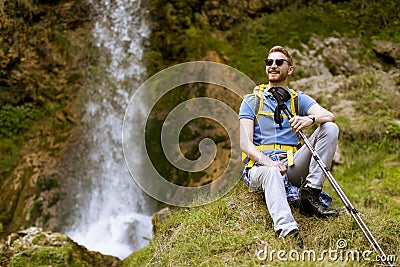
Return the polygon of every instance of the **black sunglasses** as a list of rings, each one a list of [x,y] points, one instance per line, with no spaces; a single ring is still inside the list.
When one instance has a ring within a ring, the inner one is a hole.
[[[289,61],[285,59],[265,59],[266,66],[272,66],[274,62],[275,62],[277,66],[282,66],[285,61],[288,62],[289,65],[291,65]]]

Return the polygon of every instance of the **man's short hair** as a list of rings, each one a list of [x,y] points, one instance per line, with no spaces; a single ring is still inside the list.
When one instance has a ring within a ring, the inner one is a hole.
[[[284,54],[289,62],[291,66],[293,66],[293,62],[292,57],[289,51],[285,48],[281,46],[275,46],[273,47],[269,50],[268,55],[274,52],[280,52]]]

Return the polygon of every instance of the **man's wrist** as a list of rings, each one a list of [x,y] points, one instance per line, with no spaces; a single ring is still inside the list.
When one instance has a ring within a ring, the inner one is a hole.
[[[260,160],[257,162],[263,165],[268,166],[272,163],[274,162],[270,159],[270,157],[261,152]]]
[[[264,164],[262,163],[263,161],[263,156],[265,156],[260,150],[260,156],[258,162],[259,163]]]
[[[312,124],[313,124],[317,121],[316,120],[315,116],[308,116],[308,118],[312,120]]]
[[[264,155],[260,150],[260,157],[258,161],[258,163],[262,164],[263,166],[265,163],[265,159],[266,155]]]

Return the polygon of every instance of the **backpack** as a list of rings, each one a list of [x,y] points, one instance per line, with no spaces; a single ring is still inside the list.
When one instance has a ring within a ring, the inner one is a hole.
[[[257,86],[253,89],[253,93],[255,96],[255,110],[256,120],[258,119],[260,115],[273,116],[274,116],[274,114],[270,112],[263,111],[264,99],[264,91],[267,87],[267,85],[266,84],[262,84]],[[293,114],[293,117],[297,115],[299,111],[298,94],[295,90],[289,88],[291,96],[290,103],[290,108]],[[288,117],[285,115],[280,115],[284,117]]]
[[[265,84],[260,84],[253,89],[253,93],[255,97],[254,102],[255,100],[255,121],[262,115],[270,116],[274,116],[274,113],[265,111],[263,111],[264,99],[264,91],[268,86]],[[270,145],[263,145],[256,147],[261,150],[266,149],[283,149],[287,151],[288,155],[288,162],[289,166],[293,165],[293,153],[297,151],[297,147],[275,144]],[[290,107],[293,117],[297,115],[299,111],[299,107],[298,94],[295,90],[289,88],[291,97],[290,100]],[[255,163],[244,153],[242,153],[242,160],[247,167],[252,167]],[[280,114],[284,118],[288,117],[284,114]],[[246,97],[247,95],[243,96]]]

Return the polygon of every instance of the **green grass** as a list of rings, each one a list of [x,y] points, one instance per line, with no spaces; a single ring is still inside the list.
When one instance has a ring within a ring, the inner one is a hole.
[[[168,218],[163,221],[154,221],[154,236],[149,246],[134,254],[124,261],[123,267],[134,266],[258,266],[265,264],[276,266],[369,266],[368,261],[332,261],[326,256],[325,261],[297,261],[281,262],[275,257],[271,264],[270,259],[260,260],[255,254],[268,244],[270,250],[284,250],[289,253],[293,245],[280,239],[273,232],[272,222],[261,194],[249,191],[241,180],[234,189],[221,199],[208,205],[191,208],[174,208]],[[400,213],[400,188],[397,182],[400,180],[399,145],[398,141],[392,139],[384,144],[366,144],[367,151],[361,146],[345,142],[344,163],[333,168],[333,175],[351,202],[360,213],[363,219],[387,255],[400,255],[400,227],[398,223],[398,217]],[[293,213],[299,225],[307,250],[314,250],[317,256],[326,251],[337,249],[337,240],[344,239],[347,243],[346,250],[356,250],[360,252],[373,250],[352,217],[345,213],[335,218],[322,219],[306,217],[300,214],[296,207],[292,207]],[[334,197],[333,207],[343,210],[343,204],[327,180],[324,189]]]

